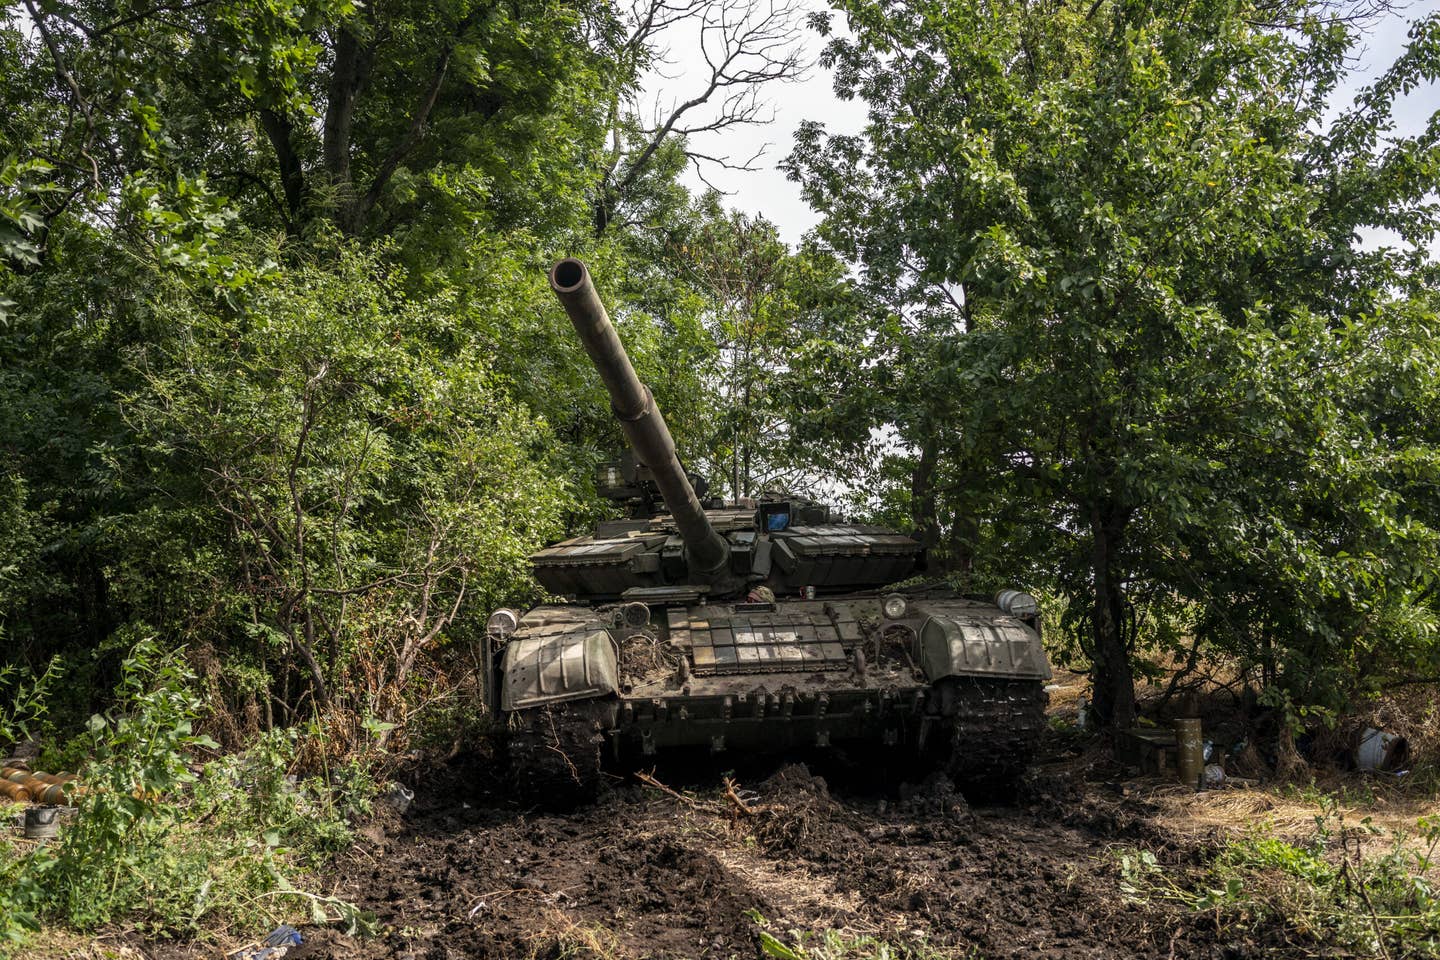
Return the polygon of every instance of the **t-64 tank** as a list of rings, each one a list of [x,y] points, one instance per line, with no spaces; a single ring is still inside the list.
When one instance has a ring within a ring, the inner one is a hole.
[[[737,503],[703,499],[705,488],[683,470],[666,424],[647,387],[639,380],[581,261],[567,258],[553,265],[549,278],[609,393],[633,456],[600,472],[600,491],[628,505],[627,518],[603,522],[593,532],[546,547],[531,557],[535,577],[556,599],[523,613],[502,608],[487,623],[488,696],[505,728],[516,784],[539,800],[572,801],[593,792],[605,761],[693,746],[729,754],[873,743],[929,759],[964,785],[1004,786],[1025,766],[1042,729],[1050,668],[1040,642],[1037,603],[1027,594],[1007,590],[989,603],[935,587],[886,588],[916,575],[923,559],[917,540],[884,527],[844,522],[822,504],[775,494]]]

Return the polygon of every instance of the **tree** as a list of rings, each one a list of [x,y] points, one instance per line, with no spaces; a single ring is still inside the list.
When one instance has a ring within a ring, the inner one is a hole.
[[[786,444],[786,411],[777,408],[771,387],[794,348],[796,303],[788,284],[793,273],[792,255],[769,222],[722,210],[714,194],[705,199],[700,221],[686,245],[687,263],[699,292],[707,299],[707,322],[720,354],[717,391],[725,407],[710,447],[716,454],[716,473],[727,477],[734,498],[753,496],[765,488],[783,487],[794,478],[780,451]]]
[[[619,62],[630,66],[632,82],[615,88],[607,132],[609,148],[599,165],[601,174],[594,205],[594,231],[600,236],[615,219],[631,220],[646,207],[656,169],[672,168],[676,160],[692,166],[703,181],[707,168],[754,170],[759,156],[737,157],[703,142],[736,128],[770,122],[764,97],[772,85],[801,79],[810,66],[803,53],[803,8],[792,0],[633,0],[620,16],[625,36],[616,49]],[[662,77],[674,65],[669,44],[676,40],[694,49],[695,59],[704,64],[693,84],[677,93],[668,81],[653,92],[652,116],[644,116],[639,80],[646,71]]]
[[[642,376],[651,383],[688,460],[698,461],[716,433],[715,342],[684,247],[699,218],[679,176],[706,151],[704,135],[764,119],[762,86],[800,71],[798,8],[784,1],[416,3],[411,0],[255,3],[251,0],[14,0],[0,25],[0,479],[0,509],[16,536],[0,538],[0,662],[66,660],[68,713],[84,718],[116,677],[122,648],[141,635],[184,646],[216,705],[216,733],[233,743],[248,726],[289,723],[318,712],[357,737],[359,717],[400,718],[430,680],[465,662],[436,654],[475,635],[492,607],[536,599],[525,559],[530,548],[613,507],[591,495],[592,466],[624,445],[606,399],[545,280],[545,266],[563,253],[587,257]],[[654,122],[641,114],[638,77],[665,61],[665,45],[686,32],[699,36],[711,70]]]
[[[605,4],[575,6],[547,1],[517,5],[331,2],[299,4],[165,2],[132,6],[74,0],[44,4],[25,1],[25,20],[37,39],[18,42],[7,139],[51,163],[60,189],[44,213],[50,221],[77,202],[95,212],[124,180],[141,169],[208,179],[214,188],[239,205],[256,225],[276,225],[297,236],[315,222],[330,223],[349,235],[374,237],[406,232],[417,246],[456,245],[448,225],[482,219],[502,226],[549,230],[584,222],[583,193],[594,176],[589,160],[603,133],[605,87],[627,81],[607,54],[613,18]],[[575,202],[552,202],[567,189]],[[11,43],[26,33],[10,28]]]
[[[469,605],[483,611],[531,590],[525,556],[557,532],[569,494],[545,472],[546,429],[492,386],[485,360],[468,349],[440,350],[452,303],[397,300],[383,271],[370,257],[348,252],[326,269],[302,268],[258,286],[250,309],[239,315],[193,313],[183,319],[187,335],[135,357],[144,382],[122,405],[134,433],[136,478],[144,487],[195,506],[150,513],[171,548],[150,563],[208,599],[167,613],[171,628],[229,643],[288,687],[294,662],[304,688],[333,723],[365,717],[396,721],[414,672],[451,634]],[[266,689],[262,702],[267,718],[273,702],[292,712],[303,699]],[[183,296],[171,296],[172,309],[191,310]],[[177,555],[181,537],[192,546]]]
[[[907,398],[893,420],[917,454],[916,483],[939,460],[980,465],[1003,480],[1008,517],[1029,525],[1070,605],[1066,626],[1094,664],[1096,713],[1119,726],[1134,715],[1133,669],[1146,651],[1137,602],[1200,604],[1209,636],[1265,669],[1278,694],[1313,698],[1343,678],[1314,669],[1318,653],[1357,648],[1356,628],[1397,656],[1430,627],[1418,600],[1435,547],[1429,508],[1403,496],[1433,469],[1433,438],[1403,423],[1377,389],[1397,362],[1411,397],[1434,397],[1432,269],[1423,247],[1362,253],[1354,236],[1359,225],[1392,226],[1410,243],[1433,236],[1436,212],[1424,198],[1434,187],[1440,117],[1419,137],[1382,139],[1395,93],[1437,71],[1436,21],[1419,21],[1410,53],[1328,132],[1320,132],[1355,26],[1322,6],[1128,4],[916,3],[840,3],[853,32],[828,44],[840,94],[867,100],[872,120],[862,137],[828,137],[816,123],[803,130],[789,167],[824,218],[819,234],[916,333],[916,349],[880,355],[902,377],[928,382],[929,404]],[[1270,616],[1235,622],[1227,589],[1239,580]],[[1290,606],[1305,584],[1320,585],[1325,600]]]

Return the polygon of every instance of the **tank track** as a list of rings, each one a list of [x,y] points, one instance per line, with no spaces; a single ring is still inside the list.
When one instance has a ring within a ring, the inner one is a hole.
[[[506,746],[515,789],[525,802],[556,808],[571,807],[592,800],[598,791],[601,778],[601,747],[604,741],[600,719],[587,705],[566,705],[525,710],[512,718]]]
[[[1048,700],[1042,681],[995,679],[969,677],[941,681],[942,701],[950,699],[950,738],[945,747],[945,771],[953,780],[968,791],[998,797],[1010,794],[1035,753],[1046,724],[1045,712]]]

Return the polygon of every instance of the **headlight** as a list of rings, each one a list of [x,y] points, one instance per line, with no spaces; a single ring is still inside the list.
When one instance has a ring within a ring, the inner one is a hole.
[[[501,640],[505,640],[514,633],[518,626],[518,616],[512,609],[502,608],[493,612],[486,622],[486,631],[489,636]]]
[[[882,605],[882,611],[886,619],[893,620],[899,620],[904,618],[908,611],[908,601],[903,595],[893,594],[884,598]]]
[[[648,625],[650,618],[650,609],[644,602],[634,601],[625,604],[621,611],[622,622],[625,626],[635,629],[639,629]]]
[[[1003,590],[996,597],[996,605],[1004,612],[1010,615],[1018,617],[1034,616],[1039,614],[1038,601],[1030,594],[1016,590]]]

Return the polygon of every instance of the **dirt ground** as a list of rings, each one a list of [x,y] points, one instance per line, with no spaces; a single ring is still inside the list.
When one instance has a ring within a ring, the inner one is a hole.
[[[1235,958],[1327,955],[1311,937],[1276,925],[1242,926],[1165,901],[1127,902],[1120,889],[1119,851],[1143,847],[1169,868],[1199,870],[1226,837],[1263,817],[1282,825],[1300,816],[1273,792],[1197,794],[1167,780],[1137,783],[1074,737],[1053,736],[1017,795],[1005,803],[973,806],[942,777],[912,784],[870,760],[747,763],[726,781],[708,763],[661,766],[652,785],[631,774],[615,778],[599,803],[564,815],[525,808],[483,757],[425,779],[407,815],[374,822],[333,873],[333,893],[376,914],[379,933],[362,939],[316,928],[290,958],[404,958],[408,960],[475,958],[755,958],[762,929],[787,944],[819,942],[825,931],[838,931],[847,940],[870,936],[927,958]],[[1051,690],[1051,713],[1073,717],[1080,678],[1066,676]]]
[[[1126,901],[1119,862],[1122,851],[1146,849],[1174,876],[1198,875],[1226,839],[1256,823],[1299,837],[1314,820],[1314,802],[1283,787],[1196,793],[1167,778],[1135,779],[1082,736],[1052,732],[1016,797],[974,806],[943,777],[888,772],[881,758],[728,761],[738,768],[720,774],[708,758],[660,766],[649,781],[635,772],[613,776],[598,803],[563,814],[522,805],[500,765],[481,755],[415,774],[416,798],[408,813],[378,817],[328,874],[328,892],[375,915],[375,932],[361,938],[314,926],[286,960],[517,958],[754,958],[762,955],[762,932],[787,944],[820,945],[827,931],[847,942],[871,936],[893,950],[824,951],[823,957],[967,958],[1219,958],[1340,956],[1304,932],[1272,922],[1226,920],[1162,899]],[[1434,797],[1386,806],[1384,797],[1355,812],[1400,830],[1434,808]],[[192,960],[223,955],[217,945],[151,945],[135,953],[104,954]],[[1051,715],[1074,718],[1075,698],[1059,685],[1052,693]]]
[[[797,931],[841,930],[957,957],[1248,957],[1313,954],[1313,944],[1292,943],[1286,930],[1218,928],[1212,918],[1165,906],[1123,903],[1113,850],[1141,845],[1169,864],[1199,864],[1207,847],[1204,837],[1179,840],[1155,822],[1159,808],[1075,776],[1084,763],[1054,759],[1031,776],[1019,804],[971,808],[943,779],[913,787],[867,779],[851,768],[832,773],[836,788],[803,764],[747,770],[730,797],[723,782],[693,781],[674,795],[634,779],[620,780],[598,804],[564,815],[524,809],[506,797],[505,786],[476,775],[433,779],[405,818],[375,823],[334,873],[334,893],[377,914],[379,935],[358,939],[318,928],[292,957],[347,958],[756,957],[760,927],[791,944]]]

